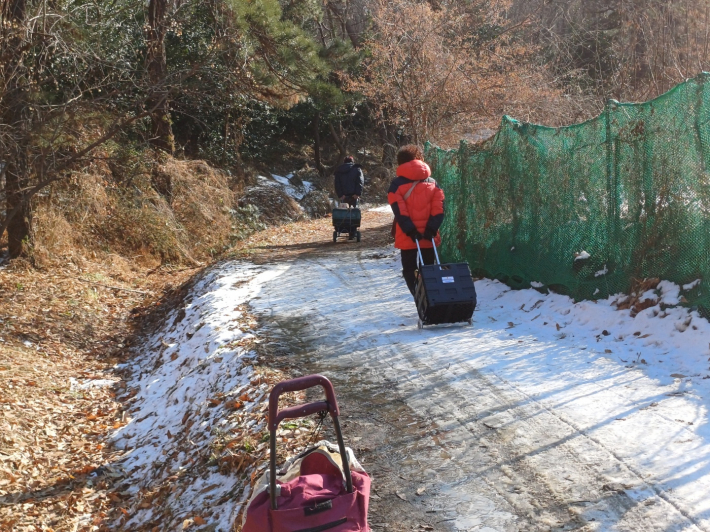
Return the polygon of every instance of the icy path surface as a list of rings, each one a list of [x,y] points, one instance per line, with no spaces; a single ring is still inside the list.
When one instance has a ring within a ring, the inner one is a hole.
[[[627,311],[616,311],[608,301],[575,303],[568,298],[532,290],[514,291],[495,281],[476,282],[480,302],[472,325],[416,329],[416,309],[399,274],[398,255],[391,249],[359,251],[344,247],[341,253],[271,266],[252,307],[277,326],[304,336],[318,357],[329,358],[331,369],[356,372],[360,379],[380,380],[406,397],[407,405],[438,428],[412,444],[416,459],[403,462],[402,473],[426,479],[431,488],[412,504],[448,509],[447,518],[454,530],[710,531],[710,438],[707,409],[710,397],[709,357],[710,327],[707,321],[683,309],[649,308],[632,319]]]

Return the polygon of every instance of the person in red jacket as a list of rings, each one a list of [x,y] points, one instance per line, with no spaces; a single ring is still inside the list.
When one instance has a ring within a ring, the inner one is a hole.
[[[444,192],[430,176],[432,171],[424,161],[421,149],[414,145],[406,145],[398,151],[397,158],[398,166],[395,178],[392,182],[388,192],[388,201],[394,213],[396,225],[395,247],[401,250],[402,273],[410,292],[414,295],[416,281],[415,272],[417,265],[417,246],[415,240],[419,240],[423,258],[425,264],[433,264],[435,260],[432,239],[439,247],[441,240],[438,231],[444,219]]]

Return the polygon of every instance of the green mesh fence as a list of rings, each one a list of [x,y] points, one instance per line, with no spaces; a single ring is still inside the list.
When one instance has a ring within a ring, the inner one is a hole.
[[[680,292],[691,305],[710,310],[710,74],[702,74],[652,101],[640,104],[609,103],[603,115],[581,124],[557,128],[521,123],[505,116],[496,135],[482,144],[461,143],[458,150],[447,151],[427,145],[427,159],[433,167],[433,176],[445,191],[447,213],[442,229],[444,258],[449,261],[467,260],[474,273],[501,280],[515,288],[543,285],[578,299],[601,298],[631,289],[634,279],[657,277],[687,286],[700,278],[701,282]],[[584,250],[589,254],[589,259],[574,260]]]

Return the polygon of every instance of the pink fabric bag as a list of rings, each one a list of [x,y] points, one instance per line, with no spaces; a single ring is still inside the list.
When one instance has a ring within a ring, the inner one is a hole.
[[[325,377],[315,375],[278,383],[271,392],[269,404],[269,427],[271,435],[271,454],[270,467],[257,483],[247,509],[242,532],[370,532],[367,520],[371,479],[357,461],[351,449],[344,446],[338,420],[338,409],[332,385]],[[280,473],[276,473],[275,460],[276,429],[282,419],[300,417],[324,410],[331,412],[338,439],[338,446],[323,441],[287,462]],[[281,393],[306,389],[320,384],[326,391],[327,401],[298,406],[278,411],[278,397]]]
[[[352,493],[347,492],[342,473],[322,456],[322,447],[313,449],[300,465],[300,475],[290,481],[277,484],[277,510],[270,508],[270,495],[267,489],[256,495],[250,502],[242,532],[303,532],[313,530],[329,530],[335,532],[368,532],[367,518],[370,487],[370,477],[363,471],[351,470],[353,489]],[[320,469],[326,472],[315,472]],[[303,474],[307,470],[312,472]]]

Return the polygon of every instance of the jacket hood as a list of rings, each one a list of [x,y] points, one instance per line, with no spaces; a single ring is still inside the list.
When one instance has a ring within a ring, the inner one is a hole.
[[[421,181],[431,176],[431,171],[429,166],[422,160],[413,160],[398,166],[396,174],[399,176],[416,181]]]

